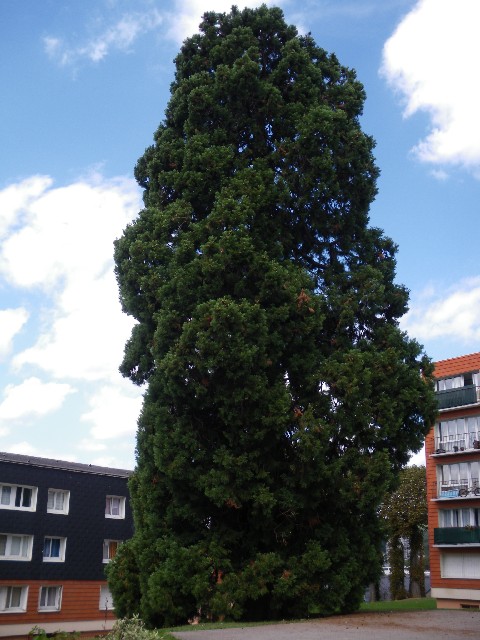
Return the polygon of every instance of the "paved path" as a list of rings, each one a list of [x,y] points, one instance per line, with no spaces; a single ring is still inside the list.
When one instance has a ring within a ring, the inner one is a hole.
[[[179,640],[480,640],[480,612],[460,610],[435,610],[428,611],[397,613],[360,613],[347,616],[339,616],[302,622],[284,623],[250,627],[209,630],[196,629],[192,627],[192,631],[175,632],[174,636]]]

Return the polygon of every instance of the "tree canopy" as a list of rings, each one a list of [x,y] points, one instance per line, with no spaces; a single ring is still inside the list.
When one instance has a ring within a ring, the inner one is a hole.
[[[419,346],[399,329],[398,320],[407,310],[408,292],[394,281],[396,245],[378,229],[369,226],[368,210],[376,192],[377,169],[373,157],[373,141],[358,124],[366,94],[355,73],[284,21],[281,9],[265,7],[204,15],[199,34],[187,39],[176,59],[176,72],[165,116],[134,172],[144,191],[144,208],[115,245],[116,270],[123,310],[138,321],[127,344],[121,371],[135,383],[147,385],[137,435],[137,467],[130,484],[136,531],[110,569],[110,582],[120,616],[138,611],[150,625],[173,624],[193,617],[272,618],[354,610],[362,599],[364,586],[375,578],[380,568],[378,506],[396,473],[407,462],[409,450],[418,450],[435,412],[431,381],[432,365]]]

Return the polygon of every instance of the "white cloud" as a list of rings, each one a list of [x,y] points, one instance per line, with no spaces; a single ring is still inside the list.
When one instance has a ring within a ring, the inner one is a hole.
[[[477,320],[480,316],[480,277],[464,279],[448,290],[437,291],[431,288],[419,298],[412,302],[411,309],[402,320],[402,328],[408,331],[410,335],[422,341],[443,338],[451,340],[461,340],[465,342],[478,342],[480,338],[480,324]]]
[[[445,170],[441,169],[434,169],[430,171],[430,174],[437,180],[441,182],[445,182],[449,177],[449,175]]]
[[[81,420],[93,424],[89,431],[94,441],[112,439],[136,432],[138,418],[143,400],[142,393],[138,388],[134,388],[130,382],[120,380],[117,385],[104,385],[89,400],[90,410],[82,415]]]
[[[95,441],[90,438],[86,438],[81,440],[78,444],[78,448],[87,451],[104,451],[107,447],[107,445],[101,442]]]
[[[45,383],[35,377],[31,377],[17,385],[9,384],[5,389],[3,394],[4,398],[0,405],[0,421],[5,422],[33,416],[37,417],[49,414],[59,409],[63,403],[67,395],[73,392],[73,388],[69,384],[53,383]]]
[[[164,19],[157,9],[150,9],[144,12],[135,12],[125,14],[109,26],[103,27],[99,32],[88,38],[84,45],[70,45],[60,38],[52,36],[46,36],[43,40],[45,51],[49,57],[62,66],[74,64],[83,58],[95,63],[102,61],[113,51],[129,52],[137,39],[141,36],[158,28]]]
[[[10,286],[44,293],[44,307],[40,315],[43,325],[33,344],[14,357],[13,362],[17,368],[32,364],[57,378],[86,379],[92,380],[115,375],[122,357],[123,347],[132,327],[132,320],[121,312],[116,283],[113,273],[113,242],[141,208],[140,193],[132,180],[105,181],[95,176],[90,181],[84,180],[65,187],[48,189],[26,202],[23,213],[23,225],[12,230],[0,248],[0,274]]]
[[[22,333],[23,349],[10,358],[16,373],[28,378],[17,385],[6,379],[4,397],[0,401],[0,433],[3,450],[75,461],[78,456],[64,451],[82,451],[83,462],[93,452],[104,456],[90,462],[128,468],[133,464],[134,436],[142,402],[142,390],[122,378],[118,372],[125,342],[129,336],[133,321],[121,311],[113,269],[113,242],[142,207],[140,191],[133,180],[121,179],[107,180],[96,174],[62,187],[54,187],[49,177],[27,180],[0,190],[0,201],[6,191],[4,214],[9,219],[0,248],[0,284],[23,299],[30,312],[28,333]],[[24,419],[31,421],[46,415],[51,422],[52,429],[62,429],[62,425],[69,424],[69,432],[61,441],[62,453],[43,450],[34,432],[31,443],[11,443],[10,421]],[[27,319],[26,309],[21,308],[0,310],[0,353],[9,350],[13,336]],[[75,390],[77,394],[74,401],[65,407],[64,399]],[[105,440],[109,441],[107,458],[105,448]],[[48,374],[48,378],[41,381],[42,373]]]
[[[78,461],[77,456],[70,452],[58,452],[57,449],[54,453],[51,449],[47,449],[34,446],[31,442],[25,441],[21,441],[10,444],[8,448],[8,452],[23,455],[27,455],[71,462],[75,462]]]
[[[423,447],[419,452],[415,454],[411,454],[411,457],[408,463],[408,466],[425,466],[426,464],[425,451],[425,446],[423,446]]]
[[[207,12],[226,13],[230,12],[232,5],[236,5],[240,9],[257,7],[263,4],[281,6],[287,0],[243,0],[243,2],[234,2],[231,0],[175,0],[175,11],[168,16],[168,36],[180,44],[186,38],[198,32],[198,28],[203,14]]]
[[[37,366],[57,378],[96,380],[115,376],[122,357],[124,344],[131,331],[132,320],[121,312],[114,272],[110,271],[95,278],[73,279],[68,282],[66,289],[57,297],[57,307],[51,311],[51,320],[44,328],[36,343],[15,356],[13,362],[15,367],[20,368],[28,364]]]
[[[403,96],[405,107],[405,118],[421,111],[427,113],[430,118],[431,127],[428,135],[415,146],[414,152],[421,161],[439,164],[460,165],[474,169],[480,165],[480,129],[477,125],[477,114],[480,95],[480,84],[476,81],[480,46],[477,27],[480,23],[480,3],[476,0],[419,0],[413,9],[401,22],[394,33],[384,46],[382,72],[391,86]]]
[[[29,316],[27,310],[22,307],[22,308],[0,310],[0,359],[6,355],[11,351],[13,338],[21,329],[27,321]]]
[[[44,176],[33,176],[20,182],[8,186],[0,191],[0,238],[5,235],[16,222],[19,214],[28,205],[30,201],[37,198],[50,186],[52,182],[51,178]]]

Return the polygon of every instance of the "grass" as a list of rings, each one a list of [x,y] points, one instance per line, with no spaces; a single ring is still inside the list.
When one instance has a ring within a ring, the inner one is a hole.
[[[436,609],[436,600],[431,598],[409,598],[409,599],[394,601],[382,601],[370,603],[362,603],[358,612],[399,612],[431,610]],[[295,620],[284,621],[244,622],[225,622],[203,623],[196,625],[185,625],[169,629],[170,632],[208,630],[266,625],[279,624],[291,622],[295,622]],[[168,635],[165,640],[170,640]]]
[[[434,598],[407,598],[409,599],[390,601],[382,601],[367,603],[362,603],[360,607],[360,612],[392,612],[413,611],[432,610],[437,608],[436,601]]]

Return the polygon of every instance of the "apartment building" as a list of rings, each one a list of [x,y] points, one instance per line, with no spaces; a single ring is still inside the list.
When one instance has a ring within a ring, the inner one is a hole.
[[[113,603],[105,577],[105,566],[114,555],[119,544],[133,535],[133,524],[127,484],[131,471],[0,452],[0,638],[25,638],[35,624],[49,633],[59,630],[94,634],[112,628],[114,620]]]
[[[480,602],[480,352],[438,362],[435,366],[436,392],[439,409],[437,420],[426,439],[426,456],[431,585],[431,594],[442,608],[480,608]]]

